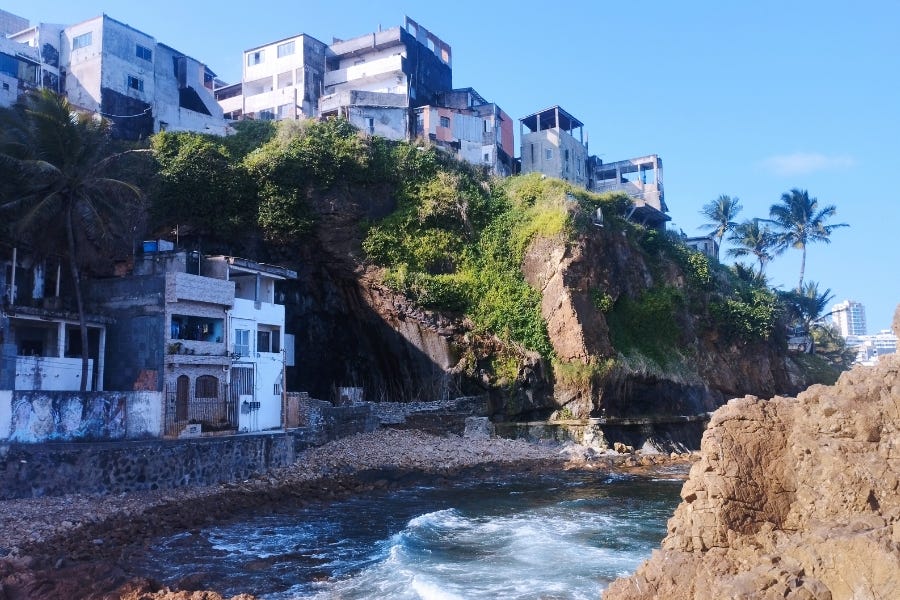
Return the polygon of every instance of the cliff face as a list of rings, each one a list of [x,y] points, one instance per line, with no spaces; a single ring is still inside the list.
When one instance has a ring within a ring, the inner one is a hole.
[[[751,393],[765,397],[801,389],[789,370],[791,362],[766,344],[736,345],[703,333],[707,328],[685,309],[675,315],[683,348],[691,360],[690,378],[628,373],[613,377],[594,377],[574,383],[554,380],[549,363],[488,336],[473,334],[471,324],[459,316],[421,309],[380,283],[380,271],[366,263],[360,248],[364,220],[378,220],[396,208],[390,189],[335,189],[327,194],[308,199],[319,220],[312,237],[291,256],[272,256],[298,269],[299,280],[288,285],[285,299],[290,317],[289,330],[295,332],[298,363],[304,366],[291,375],[290,386],[329,399],[337,386],[363,386],[368,399],[432,399],[444,396],[489,393],[497,413],[513,419],[544,417],[564,406],[573,416],[622,415],[692,414],[712,410],[729,397]],[[555,351],[562,363],[597,364],[615,354],[605,316],[595,305],[591,294],[601,289],[614,301],[621,297],[636,298],[655,285],[684,286],[683,275],[673,264],[651,270],[640,249],[620,232],[594,228],[574,239],[534,239],[521,266],[527,281],[542,293],[541,309]],[[518,373],[501,388],[491,362],[498,352],[518,356]]]
[[[615,582],[603,596],[607,600],[666,597],[670,599],[745,598],[887,599],[900,597],[900,355],[890,355],[874,367],[858,367],[842,375],[835,387],[813,386],[795,398],[777,397],[770,401],[749,397],[733,400],[715,412],[702,440],[700,461],[693,466],[661,548],[633,577]],[[898,308],[894,331],[900,330],[900,312]]]

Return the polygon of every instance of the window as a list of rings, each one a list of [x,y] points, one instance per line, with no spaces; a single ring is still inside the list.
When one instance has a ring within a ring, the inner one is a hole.
[[[139,44],[136,44],[136,55],[137,57],[147,61],[152,61],[152,52],[150,49]]]
[[[374,118],[367,118],[367,124],[369,135],[374,135]]]
[[[278,117],[281,119],[294,119],[294,111],[295,105],[291,103],[287,104],[281,105],[278,108]]]
[[[440,127],[447,128],[451,127],[450,126],[450,121],[449,117],[441,116],[440,119]]]
[[[2,84],[2,89],[5,91],[9,90],[10,88],[8,83],[4,82]]]
[[[250,330],[237,329],[235,330],[234,353],[239,356],[245,357],[250,356],[251,349],[250,346]]]
[[[88,32],[74,37],[72,41],[72,49],[74,50],[92,45],[92,32]]]
[[[218,343],[222,343],[222,336],[224,321],[223,319],[212,318],[173,314],[171,320],[170,339],[177,340],[188,340]]]
[[[275,108],[270,108],[259,111],[258,118],[265,121],[275,120],[276,115]]]
[[[488,153],[484,153],[483,156],[483,160],[485,163],[489,163],[490,161],[490,154]]]
[[[218,398],[219,385],[219,381],[217,377],[210,375],[200,375],[195,382],[195,397],[200,398]]]
[[[277,57],[279,58],[295,54],[295,42],[293,41],[292,41],[277,45]]]
[[[261,329],[257,331],[257,352],[268,352],[275,353],[280,352],[279,338],[280,338],[278,330],[271,330]]]
[[[256,65],[264,62],[264,53],[263,49],[258,51],[248,53],[247,58],[247,62],[248,66]]]
[[[548,148],[549,149],[545,149],[545,160],[552,160],[553,158],[553,150]]]
[[[143,92],[144,90],[144,80],[128,74],[127,81],[127,86],[132,89]]]

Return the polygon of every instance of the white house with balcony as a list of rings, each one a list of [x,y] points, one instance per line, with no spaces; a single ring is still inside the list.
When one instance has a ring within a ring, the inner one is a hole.
[[[226,117],[233,120],[248,118],[267,120],[294,120],[316,116],[319,96],[322,94],[326,44],[304,33],[243,51],[242,83],[223,87],[216,90],[216,98]]]
[[[281,427],[284,395],[285,368],[293,365],[293,337],[285,335],[285,306],[276,301],[276,282],[296,278],[296,272],[285,268],[228,256],[204,257],[203,270],[205,276],[234,282],[234,302],[227,316],[227,339],[232,362],[230,370],[230,390],[238,403],[238,431],[256,431]]]

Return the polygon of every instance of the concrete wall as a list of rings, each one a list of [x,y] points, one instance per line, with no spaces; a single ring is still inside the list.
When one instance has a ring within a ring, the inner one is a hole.
[[[326,402],[306,399],[302,409],[304,426],[286,433],[247,435],[179,440],[162,440],[32,444],[0,442],[0,499],[23,498],[76,493],[118,493],[132,491],[173,488],[188,485],[209,485],[242,479],[293,463],[304,449],[357,433],[374,431],[378,426],[371,404],[335,408]],[[152,394],[130,396],[128,434],[131,438],[131,423],[138,423],[137,413],[144,414],[143,426],[151,427],[156,417]],[[0,429],[7,418],[9,401],[4,402],[4,392],[0,392]]]
[[[158,392],[85,392],[1,391],[0,396],[0,439],[14,442],[33,443],[52,441],[104,440],[154,438],[162,435],[162,394]]]

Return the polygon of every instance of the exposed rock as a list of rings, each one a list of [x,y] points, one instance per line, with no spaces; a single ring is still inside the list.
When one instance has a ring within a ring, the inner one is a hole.
[[[489,438],[493,435],[494,431],[493,425],[487,417],[466,417],[465,424],[464,437],[470,439],[484,439]]]
[[[877,599],[900,598],[900,379],[900,355],[890,355],[874,367],[857,367],[841,376],[835,387],[813,386],[795,398],[777,397],[768,402],[751,396],[733,400],[715,412],[702,440],[700,459],[692,468],[661,549],[630,578],[616,581],[604,595],[604,600],[742,598]]]

